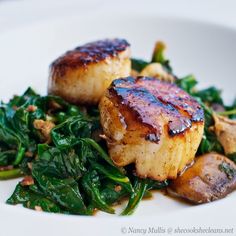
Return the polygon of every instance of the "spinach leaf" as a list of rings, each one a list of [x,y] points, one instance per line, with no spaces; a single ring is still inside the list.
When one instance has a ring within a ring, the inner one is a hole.
[[[45,174],[49,176],[53,176],[59,178],[67,178],[72,177],[75,179],[77,179],[81,177],[83,172],[86,170],[83,163],[73,149],[65,150],[61,150],[55,147],[51,147],[45,144],[40,144],[38,147],[38,158],[34,163],[33,168],[34,166],[34,170],[39,171],[43,174]]]
[[[76,144],[79,136],[85,137],[90,136],[91,130],[91,125],[86,119],[78,107],[69,104],[59,97],[50,95],[46,96],[41,96],[36,93],[29,87],[22,96],[15,96],[7,103],[0,103],[0,165],[6,166],[9,165],[14,165],[16,168],[20,166],[23,172],[28,172],[27,167],[27,162],[31,162],[37,153],[37,145],[43,142],[42,134],[34,127],[34,120],[42,120],[44,121],[49,120],[53,122],[57,125],[52,136],[56,146],[63,148]]]
[[[132,69],[137,71],[140,72],[146,67],[149,63],[143,60],[139,59],[132,58],[131,61],[131,63]]]
[[[29,193],[20,183],[18,183],[12,195],[7,201],[8,204],[13,204],[24,203],[28,201],[29,201],[30,198]]]
[[[129,196],[130,194],[125,188],[120,185],[118,185],[114,182],[110,181],[103,183],[105,187],[101,190],[101,198],[108,204],[112,204],[119,201],[121,199],[126,196]]]
[[[14,161],[16,154],[16,150],[7,150],[5,151],[1,150],[0,153],[0,166],[5,166],[9,165]]]
[[[0,137],[1,143],[3,143],[11,148],[17,148],[20,144],[21,143],[20,138],[14,131],[10,128],[5,116],[3,109],[0,109]]]
[[[99,188],[101,184],[100,185],[99,177],[96,171],[94,170],[88,172],[82,177],[82,181],[81,184],[83,188],[83,189],[87,194],[90,200],[90,204],[99,209],[108,213],[114,214],[114,209],[109,206],[102,198]]]
[[[102,165],[97,162],[90,160],[91,165],[95,170],[101,174],[105,175],[107,178],[112,180],[117,183],[118,183],[122,186],[128,190],[126,191],[132,192],[133,190],[128,177],[126,176],[122,173],[116,168],[112,166],[105,164]]]
[[[7,201],[8,204],[13,204],[13,205],[21,203],[22,204],[26,207],[32,209],[37,209],[37,207],[38,207],[44,211],[48,212],[61,213],[63,212],[60,207],[51,200],[47,198],[42,195],[36,194],[29,189],[28,187],[24,187],[20,184],[18,184],[15,189],[14,193],[12,195]]]
[[[39,186],[45,194],[46,195],[48,195],[51,199],[57,203],[62,207],[63,207],[73,214],[81,214],[85,215],[89,214],[89,213],[84,203],[81,195],[79,190],[77,182],[73,179],[72,178],[62,179],[47,176],[38,171],[33,169],[32,174],[36,181]]]
[[[89,122],[84,119],[84,117],[80,116],[72,116],[62,123],[56,126],[51,132],[52,139],[55,145],[59,148],[68,148],[73,146],[77,144],[80,140],[79,138],[85,137],[89,137],[91,134],[91,126]]]
[[[88,145],[89,145],[98,152],[101,157],[109,164],[112,166],[116,166],[114,164],[108,155],[101,147],[101,146],[92,139],[90,138],[82,138],[84,139],[80,139],[84,142]]]
[[[193,90],[197,84],[197,82],[194,76],[192,75],[188,75],[180,79],[178,79],[176,80],[176,84],[181,88],[187,92],[191,95],[193,94]]]
[[[126,207],[122,213],[120,214],[123,215],[130,215],[134,212],[137,207],[139,203],[142,199],[148,187],[149,183],[148,184],[148,179],[142,179],[136,178],[135,181],[134,186],[134,190],[129,199],[129,201]]]
[[[201,102],[208,103],[210,105],[214,103],[220,104],[223,105],[223,101],[221,95],[221,90],[220,90],[215,87],[209,87],[209,88],[198,91],[197,90],[194,94],[194,96],[198,97],[203,101]]]

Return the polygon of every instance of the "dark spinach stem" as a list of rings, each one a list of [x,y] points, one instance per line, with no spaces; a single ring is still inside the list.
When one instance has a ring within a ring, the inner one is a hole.
[[[11,179],[19,177],[23,175],[22,171],[18,168],[15,169],[7,170],[0,171],[0,180],[4,180]]]
[[[137,207],[139,203],[142,199],[145,194],[146,191],[148,187],[148,184],[146,180],[145,179],[141,179],[137,178],[135,181],[134,190],[129,199],[129,200],[128,204],[124,210],[121,214],[121,215],[126,216],[124,215],[129,215],[133,214],[133,213]]]

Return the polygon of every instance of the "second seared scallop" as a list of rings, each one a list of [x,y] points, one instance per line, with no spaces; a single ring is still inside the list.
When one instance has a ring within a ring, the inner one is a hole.
[[[104,92],[114,79],[129,76],[131,71],[130,50],[129,43],[123,39],[107,39],[86,44],[66,53],[54,61],[51,65],[48,86],[48,93],[60,96],[71,103],[93,105],[98,103]]]
[[[143,178],[149,177],[155,180],[175,179],[180,172],[183,171],[186,166],[192,162],[202,138],[204,126],[204,113],[200,105],[188,94],[173,84],[146,77],[140,77],[136,78],[130,77],[114,80],[111,85],[107,90],[100,102],[99,106],[102,126],[108,146],[110,155],[112,159],[117,166],[125,166],[134,162],[137,175]]]

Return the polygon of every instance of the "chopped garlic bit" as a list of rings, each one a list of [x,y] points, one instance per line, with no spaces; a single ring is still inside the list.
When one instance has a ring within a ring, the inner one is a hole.
[[[29,151],[27,151],[26,153],[25,151],[25,156],[28,157],[33,157],[33,152]]]
[[[43,211],[41,207],[39,206],[35,206],[35,210],[38,211]]]
[[[120,192],[122,189],[123,188],[119,185],[116,185],[114,190],[117,192]]]
[[[34,180],[33,180],[32,176],[25,176],[23,180],[21,181],[21,185],[24,186],[29,186],[34,184]]]
[[[41,138],[43,142],[50,143],[51,141],[51,137],[50,133],[51,131],[55,126],[55,124],[54,123],[50,121],[46,121],[39,119],[38,120],[34,120],[33,124],[35,129],[39,130],[42,136]]]
[[[27,108],[28,113],[29,112],[33,112],[37,110],[37,106],[31,105],[30,104]]]

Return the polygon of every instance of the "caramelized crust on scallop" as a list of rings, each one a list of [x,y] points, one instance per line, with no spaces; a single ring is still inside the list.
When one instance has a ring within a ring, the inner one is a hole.
[[[80,46],[78,47],[73,50],[67,52],[62,56],[57,59],[51,64],[51,67],[56,75],[58,72],[58,76],[62,76],[65,74],[67,69],[70,68],[74,69],[80,67],[85,67],[89,65],[103,61],[109,58],[117,57],[119,53],[120,53],[126,50],[130,45],[126,40],[122,39],[113,39],[111,40],[107,39],[105,40],[101,40],[85,44],[86,45]]]
[[[146,127],[149,132],[145,137],[148,140],[157,142],[160,140],[161,132],[161,127],[158,121],[161,116],[168,120],[167,125],[169,135],[173,136],[184,132],[192,126],[192,122],[202,122],[204,118],[203,111],[198,103],[188,94],[176,86],[167,82],[163,82],[147,77],[137,77],[137,79],[131,77],[115,80],[108,89],[107,97],[117,105],[121,114],[125,117],[128,111],[133,119],[125,119],[127,127],[132,126],[134,119],[141,125]]]
[[[77,104],[96,104],[100,99],[106,89],[114,79],[124,76],[128,76],[130,74],[131,68],[129,43],[123,39],[107,39],[86,44],[67,52],[52,63],[50,67],[50,73],[48,87],[48,93],[58,95],[68,101]]]
[[[149,177],[160,181],[169,178],[176,178],[178,173],[184,169],[186,165],[192,162],[203,135],[204,119],[204,114],[200,105],[188,94],[175,85],[152,78],[144,77],[138,77],[136,78],[129,77],[113,81],[100,103],[100,108],[101,122],[106,137],[110,155],[116,165],[123,166],[132,163],[136,163],[136,173],[141,177]]]

